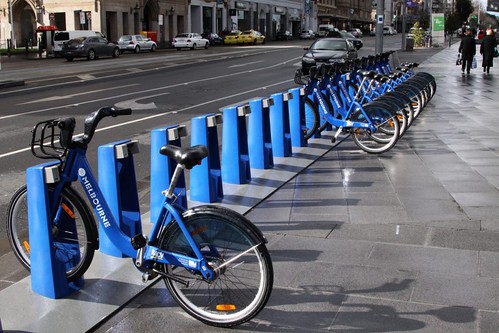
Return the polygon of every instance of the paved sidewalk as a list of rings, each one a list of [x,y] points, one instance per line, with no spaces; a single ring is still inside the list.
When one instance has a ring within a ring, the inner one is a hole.
[[[327,138],[311,143],[311,147],[300,151],[292,158],[279,160],[276,167],[285,171],[294,170],[289,161],[309,161],[294,167],[299,173],[288,182],[282,182],[283,172],[266,174],[282,187],[246,214],[267,236],[275,270],[274,290],[267,306],[254,320],[230,331],[235,332],[323,332],[498,332],[499,323],[499,117],[496,87],[499,70],[495,66],[487,77],[475,69],[470,77],[462,76],[455,62],[457,48],[456,44],[428,58],[419,68],[434,75],[438,84],[437,94],[394,149],[380,156],[364,154],[348,139],[333,148]],[[119,307],[118,300],[108,296],[142,290],[128,282],[128,271],[120,270],[112,282],[108,276],[101,280],[86,275],[87,288],[76,297],[54,302],[35,295],[38,304],[27,304],[18,322],[13,319],[13,311],[7,311],[21,294],[29,293],[25,284],[10,287],[0,293],[0,318],[4,330],[65,332],[64,325],[71,321],[77,325],[86,322],[83,313],[107,319],[90,330],[100,332],[223,332],[228,330],[209,327],[189,317],[172,301],[161,281],[153,284],[119,311],[105,312]],[[73,307],[69,313],[63,307],[51,312],[51,304],[56,302]],[[93,266],[98,272],[111,261],[98,261]],[[37,312],[38,317],[35,323],[29,314]]]
[[[246,215],[263,230],[268,238],[275,269],[275,282],[273,294],[267,306],[258,317],[246,325],[230,330],[237,332],[316,332],[329,330],[336,332],[498,332],[499,322],[499,156],[499,99],[495,91],[499,70],[494,67],[492,75],[484,76],[475,69],[470,77],[463,77],[455,63],[457,44],[426,60],[419,69],[433,73],[438,83],[437,94],[414,125],[389,153],[378,156],[363,154],[348,140],[326,154]],[[159,282],[103,325],[97,332],[163,331],[168,324],[168,332],[220,332],[225,330],[208,327],[186,316],[172,301]]]

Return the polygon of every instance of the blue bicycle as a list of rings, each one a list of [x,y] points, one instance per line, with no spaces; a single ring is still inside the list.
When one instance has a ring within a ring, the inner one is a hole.
[[[190,169],[199,164],[208,154],[207,148],[201,145],[185,148],[169,145],[163,146],[159,152],[175,161],[177,165],[168,188],[163,192],[164,200],[159,216],[148,236],[140,234],[130,237],[121,231],[99,187],[86,157],[87,148],[101,119],[131,114],[131,110],[104,107],[86,117],[83,135],[73,137],[75,118],[61,118],[38,123],[33,130],[31,151],[38,158],[59,160],[60,181],[49,187],[49,210],[54,250],[57,258],[65,264],[67,279],[72,282],[81,277],[91,263],[94,253],[99,247],[96,217],[111,242],[123,253],[133,259],[134,264],[142,273],[143,282],[161,276],[174,299],[187,313],[206,324],[222,327],[230,327],[248,321],[261,311],[269,299],[273,284],[273,267],[263,234],[248,220],[238,213],[222,207],[205,205],[189,209],[182,208],[176,201],[178,197],[174,190],[184,169]],[[16,256],[26,268],[30,270],[30,254],[27,209],[27,186],[23,185],[14,195],[7,210],[7,230],[10,243]],[[76,181],[80,182],[88,199],[89,206],[72,185]]]

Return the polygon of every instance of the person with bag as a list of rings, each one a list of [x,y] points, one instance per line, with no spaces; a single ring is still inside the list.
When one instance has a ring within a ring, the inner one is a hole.
[[[480,54],[482,54],[483,58],[482,62],[483,72],[489,74],[490,72],[490,67],[493,67],[493,60],[496,51],[497,43],[493,30],[487,27],[486,34],[482,40],[480,48]]]
[[[471,33],[471,29],[468,28],[466,31],[464,36],[461,41],[458,52],[462,54],[462,63],[461,67],[463,75],[466,68],[466,75],[470,75],[471,66],[472,66],[473,59],[476,53],[476,43],[474,38]]]

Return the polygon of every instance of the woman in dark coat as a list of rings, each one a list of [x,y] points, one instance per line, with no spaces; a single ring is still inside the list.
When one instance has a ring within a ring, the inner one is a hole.
[[[471,29],[467,29],[464,36],[461,41],[458,52],[462,54],[462,70],[463,74],[465,70],[469,76],[473,58],[476,53],[476,45],[475,40],[471,33]]]
[[[494,48],[498,45],[494,34],[491,28],[486,29],[486,34],[483,39],[480,48],[480,52],[483,56],[482,64],[483,72],[489,74],[490,70],[490,67],[493,67]]]

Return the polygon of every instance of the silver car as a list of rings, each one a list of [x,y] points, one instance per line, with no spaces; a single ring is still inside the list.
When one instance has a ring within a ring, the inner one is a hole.
[[[139,35],[122,35],[118,41],[118,45],[122,53],[126,51],[137,53],[141,51],[147,51],[154,52],[157,48],[157,44],[151,39],[139,34]]]

